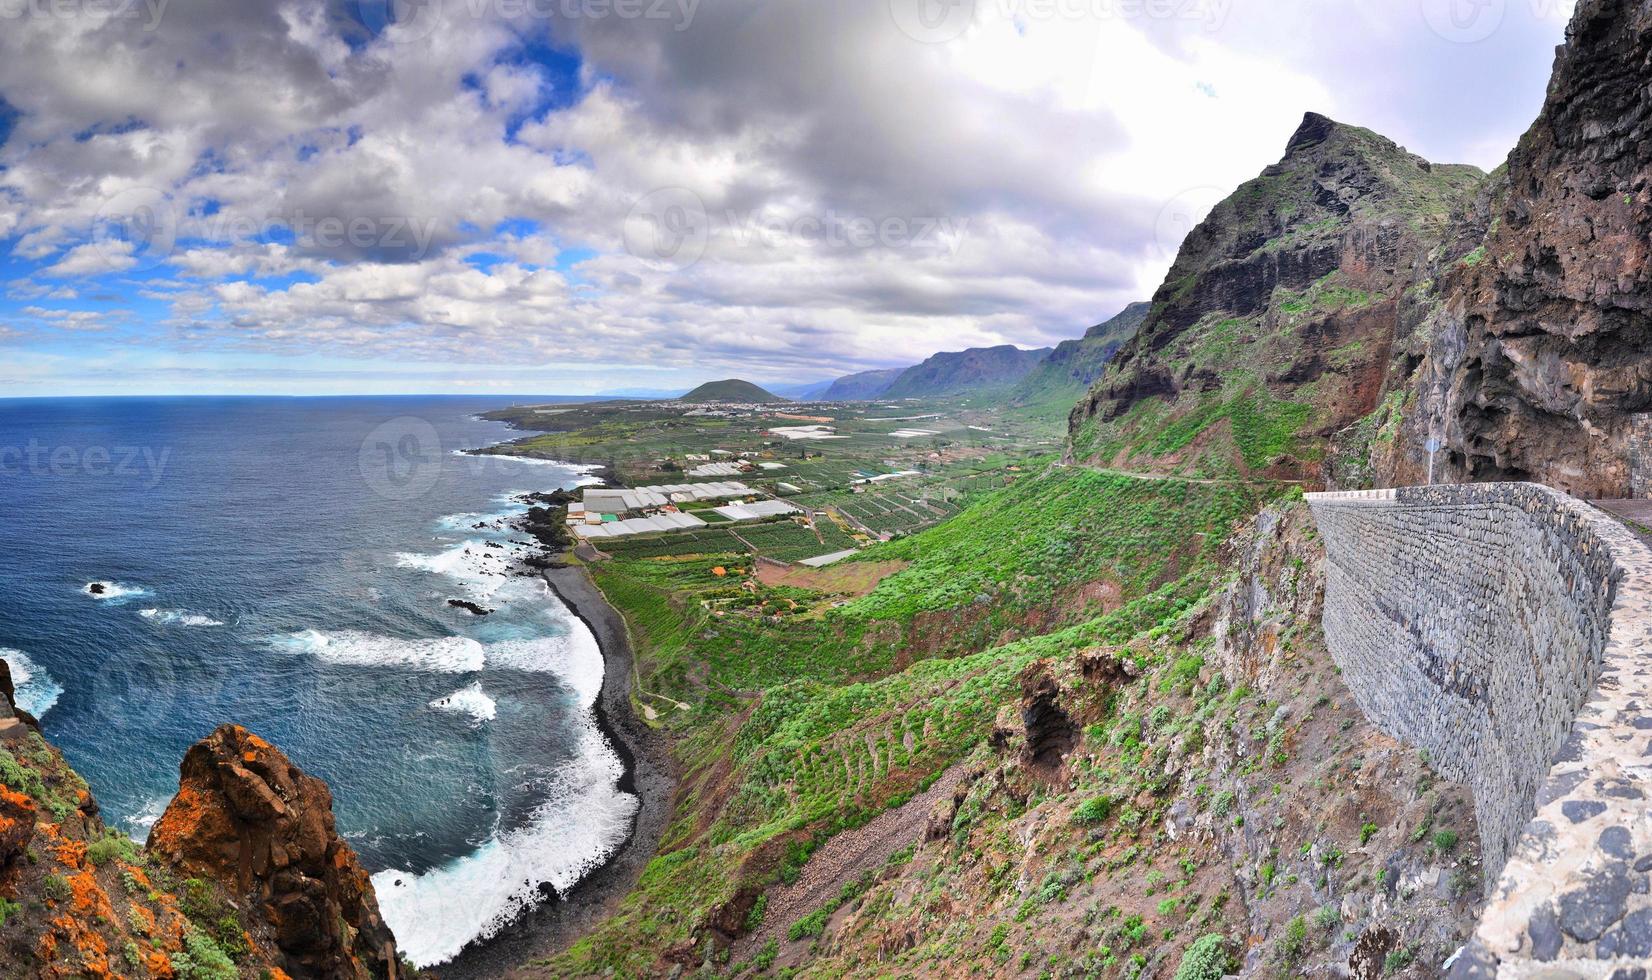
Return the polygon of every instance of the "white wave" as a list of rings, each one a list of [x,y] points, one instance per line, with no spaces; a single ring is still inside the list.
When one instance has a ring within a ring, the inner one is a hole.
[[[421,968],[450,960],[470,942],[491,937],[539,901],[541,886],[548,885],[561,897],[622,845],[639,804],[637,798],[616,788],[623,765],[601,734],[590,724],[582,726],[577,758],[545,776],[548,796],[524,828],[501,835],[470,854],[422,875],[389,869],[372,876],[382,914],[399,941],[401,952]]]
[[[445,576],[455,581],[469,592],[472,598],[485,599],[489,597],[508,581],[517,549],[509,547],[490,547],[483,539],[470,539],[443,551],[432,554],[400,553],[396,556],[397,565]]]
[[[140,810],[125,821],[128,834],[137,842],[144,843],[155,824],[164,813],[171,799],[163,796],[149,798]]]
[[[153,595],[150,590],[141,586],[134,586],[111,581],[94,581],[83,587],[80,592],[90,597],[101,601],[114,603],[136,597]]]
[[[467,673],[480,671],[485,664],[483,646],[473,639],[457,636],[420,639],[405,639],[349,630],[326,633],[311,629],[292,634],[281,642],[285,645],[332,664],[350,666],[389,666],[444,673]]]
[[[593,704],[601,690],[604,674],[604,659],[595,639],[582,623],[575,621],[573,630],[566,635],[491,643],[485,647],[485,660],[489,668],[555,674],[562,682],[575,691],[581,705],[587,707]]]
[[[497,702],[485,693],[479,680],[444,697],[429,702],[429,708],[449,713],[469,715],[476,726],[491,721],[497,716]]]
[[[161,625],[195,627],[220,627],[227,624],[207,616],[180,610],[170,610],[150,608],[141,610],[138,615]]]
[[[64,689],[42,668],[21,651],[9,648],[0,648],[0,660],[6,661],[14,684],[18,708],[40,719],[56,704]]]

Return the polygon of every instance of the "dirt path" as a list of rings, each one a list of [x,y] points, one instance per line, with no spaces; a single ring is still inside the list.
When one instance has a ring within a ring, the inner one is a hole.
[[[836,898],[843,886],[868,871],[877,871],[897,850],[922,840],[931,810],[937,801],[951,795],[965,773],[962,762],[945,771],[927,791],[895,809],[885,811],[863,827],[837,835],[816,851],[805,865],[801,877],[794,885],[773,887],[767,892],[768,904],[762,926],[735,945],[732,961],[739,962],[758,952],[771,938],[786,944],[786,933],[793,923]]]
[[[1292,484],[1307,485],[1309,481],[1299,480],[1264,478],[1258,477],[1248,478],[1204,479],[1171,475],[1128,471],[1105,467],[1056,462],[1050,465],[1056,468],[1082,468],[1104,474],[1148,481],[1175,482],[1203,485],[1262,484]]]

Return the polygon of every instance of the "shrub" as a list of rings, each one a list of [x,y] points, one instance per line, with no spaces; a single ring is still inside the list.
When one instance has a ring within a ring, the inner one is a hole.
[[[1220,980],[1233,968],[1232,958],[1228,951],[1225,937],[1218,934],[1210,934],[1200,938],[1190,945],[1184,953],[1174,975],[1174,980]]]
[[[1448,853],[1455,848],[1459,840],[1459,836],[1454,830],[1442,829],[1435,832],[1432,839],[1435,848],[1443,853]]]
[[[1360,834],[1360,843],[1362,846],[1368,843],[1371,838],[1378,832],[1378,828],[1376,824],[1367,822],[1362,826]]]
[[[101,867],[116,859],[122,860],[129,864],[138,862],[139,852],[136,844],[118,831],[111,831],[103,837],[91,843],[87,850],[87,857],[96,866]]]
[[[788,931],[788,938],[793,941],[805,938],[817,937],[823,933],[829,914],[829,909],[821,908],[794,922]]]
[[[191,930],[185,938],[185,949],[181,952],[171,954],[170,959],[177,980],[237,980],[238,972],[230,959],[209,936],[197,930]]]
[[[1299,915],[1290,920],[1287,924],[1284,938],[1282,944],[1282,952],[1286,960],[1294,961],[1300,957],[1306,948],[1307,925],[1303,917]]]
[[[1113,803],[1111,798],[1103,795],[1090,798],[1082,803],[1074,810],[1073,817],[1074,821],[1084,824],[1098,824],[1106,821],[1111,814]]]

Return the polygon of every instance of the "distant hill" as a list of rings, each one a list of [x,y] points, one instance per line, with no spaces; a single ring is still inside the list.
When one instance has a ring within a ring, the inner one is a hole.
[[[1130,305],[1114,317],[1089,329],[1082,339],[1061,342],[1053,352],[1019,383],[1011,397],[1012,403],[1023,406],[1047,406],[1064,416],[1099,377],[1122,345],[1132,338],[1151,312],[1152,303],[1140,302]]]
[[[744,403],[762,403],[785,402],[785,399],[749,382],[736,379],[705,383],[680,397],[679,401],[699,403],[721,402]]]
[[[947,396],[1011,386],[1022,380],[1054,351],[1050,348],[1028,351],[1009,345],[936,354],[917,366],[906,369],[879,397],[893,398]]]
[[[828,401],[850,401],[875,399],[883,395],[894,382],[908,369],[906,367],[862,372],[837,379],[821,397]]]
[[[813,401],[820,400],[835,382],[829,380],[803,384],[769,385],[767,389],[784,398],[796,401]]]

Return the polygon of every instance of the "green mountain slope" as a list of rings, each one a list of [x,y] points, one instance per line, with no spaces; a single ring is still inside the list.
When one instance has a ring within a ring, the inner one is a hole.
[[[787,400],[754,384],[739,379],[730,379],[702,384],[677,400],[694,403],[774,403],[783,402]]]
[[[824,394],[822,398],[827,401],[850,401],[875,399],[883,395],[889,388],[907,369],[903,368],[895,368],[862,372],[837,379]]]
[[[936,354],[902,373],[880,397],[893,398],[951,396],[1006,388],[1020,381],[1052,353],[1052,349],[1022,350],[1010,345]]]
[[[1448,246],[1486,177],[1474,167],[1434,165],[1375,133],[1309,113],[1289,143],[1282,160],[1239,188],[1190,233],[1140,329],[1071,416],[1071,457],[1132,470],[1201,475],[1265,473],[1283,478],[1317,479],[1330,436],[1376,410],[1390,390],[1388,367],[1396,335],[1406,332],[1419,312],[1406,304],[1407,290],[1427,280],[1454,249]]]
[[[1014,404],[1042,412],[1066,414],[1100,376],[1119,349],[1134,336],[1151,311],[1151,303],[1132,303],[1114,317],[1089,329],[1083,338],[1062,342],[1017,385],[1010,398]]]

